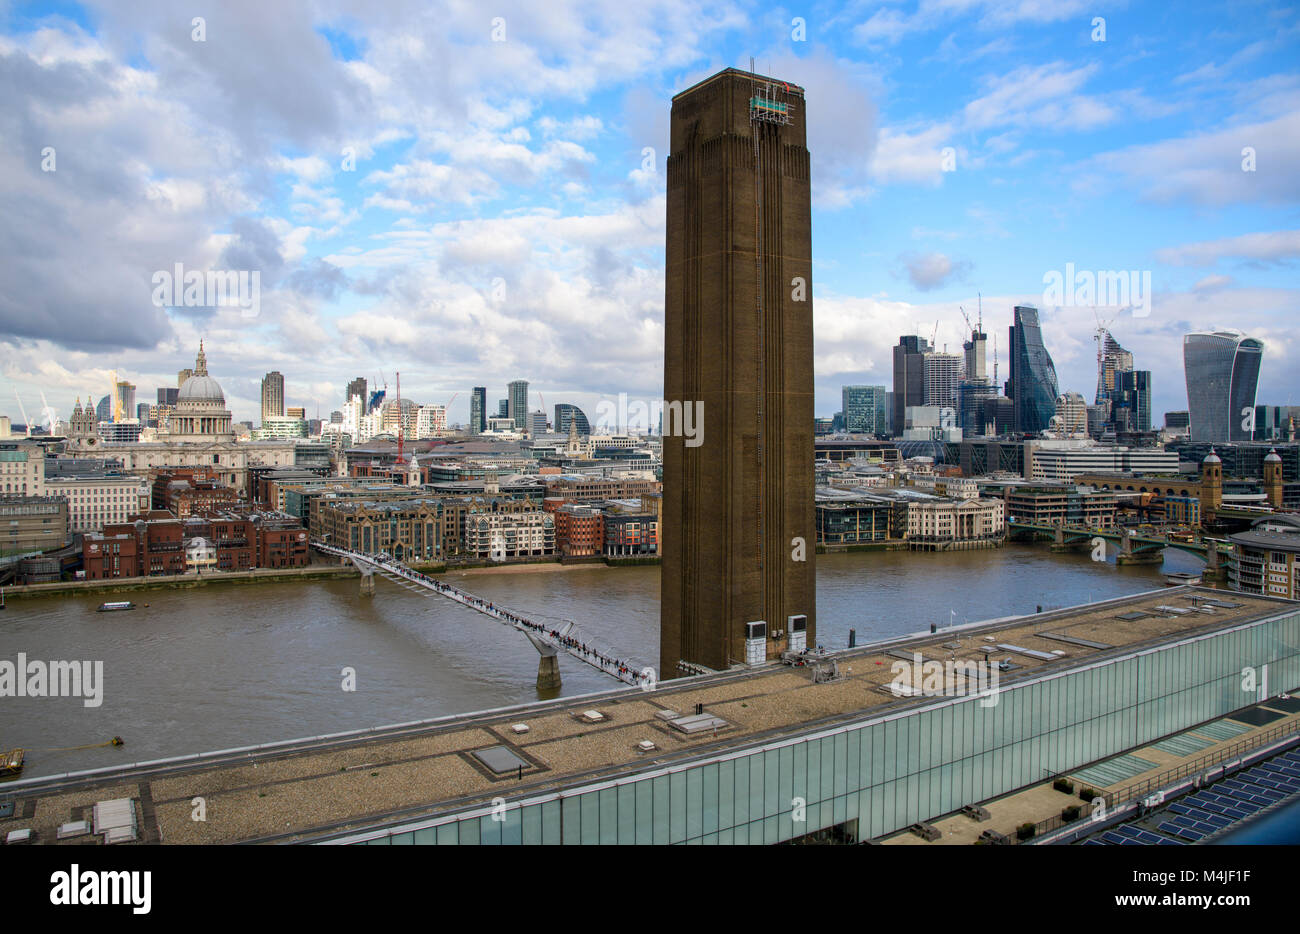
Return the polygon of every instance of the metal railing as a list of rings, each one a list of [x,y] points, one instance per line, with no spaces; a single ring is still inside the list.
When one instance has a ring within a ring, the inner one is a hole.
[[[1143,798],[1191,776],[1209,772],[1218,764],[1240,758],[1245,753],[1269,744],[1288,735],[1300,736],[1300,723],[1288,722],[1209,754],[1141,781],[1133,783],[1113,792],[1099,792],[1092,801],[1080,801],[1080,816],[1068,821],[1059,814],[1034,824],[1034,835],[1021,841],[1017,830],[1009,837],[1013,843],[1026,843],[1066,826],[1085,823],[1089,820],[1088,810],[1097,799],[1105,800],[1106,813],[1135,799]],[[1214,778],[1205,774],[1206,783],[1223,778],[1228,774],[1226,770]],[[1085,783],[1080,783],[1078,787],[1090,787]]]

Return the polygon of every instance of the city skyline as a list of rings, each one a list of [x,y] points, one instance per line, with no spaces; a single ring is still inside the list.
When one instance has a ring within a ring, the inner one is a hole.
[[[505,41],[493,42],[488,19],[457,10],[433,23],[414,15],[399,28],[364,12],[286,12],[274,35],[247,39],[294,51],[291,73],[273,82],[257,70],[286,55],[242,56],[234,69],[213,70],[222,40],[242,30],[241,6],[210,14],[204,46],[157,10],[123,15],[109,7],[26,7],[0,15],[0,44],[38,93],[11,92],[23,119],[6,126],[0,201],[8,217],[49,216],[59,223],[31,225],[5,253],[10,292],[1,302],[0,376],[32,412],[41,391],[64,418],[88,386],[98,399],[113,369],[144,391],[171,385],[200,337],[223,349],[225,386],[236,420],[256,420],[262,373],[285,372],[290,399],[325,417],[340,405],[339,379],[403,371],[411,397],[439,403],[460,392],[448,420],[466,423],[470,387],[520,378],[590,412],[604,396],[661,397],[663,193],[667,122],[660,105],[678,88],[756,54],[761,70],[778,71],[834,103],[808,127],[820,174],[812,180],[819,311],[814,346],[818,415],[833,414],[841,385],[889,383],[889,348],[900,333],[937,333],[936,350],[956,352],[966,334],[958,307],[972,308],[983,290],[986,331],[1004,334],[1013,305],[1036,305],[1062,387],[1091,395],[1093,308],[1044,301],[1044,276],[1068,269],[1154,272],[1147,317],[1106,309],[1115,337],[1153,372],[1153,411],[1182,410],[1181,336],[1232,325],[1262,340],[1269,360],[1284,360],[1293,348],[1286,319],[1300,294],[1291,281],[1300,235],[1294,228],[1300,84],[1289,61],[1298,30],[1293,11],[1266,5],[1258,18],[1204,34],[1194,17],[1155,8],[1109,10],[1105,42],[1094,40],[1093,12],[1068,3],[1047,12],[976,3],[959,10],[902,4],[873,12],[805,11],[803,39],[784,10],[724,2],[715,20],[697,21],[687,6],[664,2],[633,26],[616,16],[591,16],[574,38],[526,7],[504,4]],[[188,268],[261,271],[260,317],[232,308],[157,308],[150,300],[151,276],[180,262]],[[60,67],[82,75],[104,123],[65,120],[84,100],[52,77]],[[1259,400],[1285,405],[1296,388],[1288,367],[1263,367]],[[456,66],[435,80],[403,35]],[[193,140],[159,140],[150,128],[163,118],[191,128]],[[290,93],[311,86],[315,108],[293,109]],[[430,113],[421,107],[429,84],[447,89]],[[95,188],[94,167],[110,174],[114,196]],[[1008,72],[998,64],[1012,48],[1024,63]],[[58,158],[53,172],[40,167],[45,146]],[[139,127],[125,140],[109,133],[118,125]],[[214,81],[225,104],[206,99]]]

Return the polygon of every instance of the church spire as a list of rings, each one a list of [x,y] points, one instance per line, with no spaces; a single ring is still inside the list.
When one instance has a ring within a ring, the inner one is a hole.
[[[198,353],[196,359],[195,371],[194,376],[208,376],[207,370],[206,359],[202,339],[201,339]]]

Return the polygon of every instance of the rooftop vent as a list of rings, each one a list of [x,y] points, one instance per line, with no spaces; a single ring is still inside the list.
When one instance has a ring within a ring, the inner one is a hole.
[[[130,798],[121,798],[96,803],[93,808],[93,824],[95,833],[104,835],[105,844],[135,841],[138,837],[138,831],[134,799]]]
[[[706,731],[724,729],[730,726],[728,722],[719,717],[709,714],[696,714],[677,718],[669,723],[672,727],[684,733],[691,734]]]

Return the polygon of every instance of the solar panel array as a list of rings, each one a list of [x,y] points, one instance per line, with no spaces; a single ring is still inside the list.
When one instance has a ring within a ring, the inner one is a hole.
[[[1300,750],[1291,750],[1243,770],[1204,789],[1185,796],[1167,806],[1156,829],[1160,833],[1132,824],[1113,827],[1086,841],[1085,845],[1163,845],[1198,842],[1263,809],[1300,793]]]

